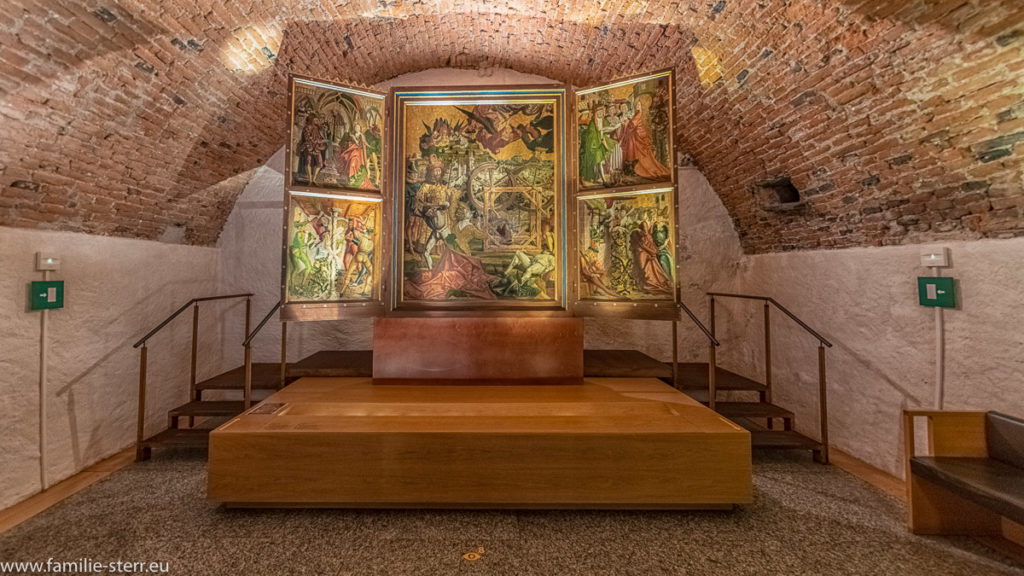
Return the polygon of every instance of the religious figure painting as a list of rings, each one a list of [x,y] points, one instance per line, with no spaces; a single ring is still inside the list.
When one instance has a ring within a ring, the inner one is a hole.
[[[667,70],[662,72],[605,86],[576,92],[576,109],[578,140],[578,167],[579,189],[585,191],[673,183],[672,103],[673,99],[673,71]]]
[[[396,307],[429,307],[487,309],[530,307],[564,308],[563,208],[565,187],[563,129],[564,88],[529,89],[422,91],[395,91],[395,145],[395,216]]]
[[[613,301],[674,300],[676,283],[675,264],[674,202],[672,188],[636,193],[585,196],[578,199],[578,237],[580,298]]]
[[[381,202],[351,198],[330,197],[294,192],[290,194],[286,253],[286,302],[366,301],[380,299],[380,259],[379,255],[381,216]]]
[[[288,176],[290,186],[331,189],[345,189],[376,192],[381,190],[383,167],[382,142],[383,96],[355,89],[302,78],[292,78],[291,132]]]

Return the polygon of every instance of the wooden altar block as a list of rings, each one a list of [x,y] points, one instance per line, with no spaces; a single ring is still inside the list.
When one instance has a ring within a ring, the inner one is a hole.
[[[528,380],[535,384],[581,382],[583,377],[583,320],[578,318],[523,318],[501,317],[427,318],[386,317],[374,319],[373,378],[380,383],[451,380],[506,382]]]
[[[369,378],[302,378],[211,433],[207,492],[209,499],[239,507],[522,508],[620,508],[643,509],[724,508],[753,501],[750,433],[657,379],[587,378],[575,385],[476,385],[436,382],[434,386],[377,385]]]

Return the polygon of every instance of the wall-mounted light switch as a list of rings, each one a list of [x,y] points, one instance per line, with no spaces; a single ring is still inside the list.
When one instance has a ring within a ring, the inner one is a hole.
[[[36,271],[59,271],[60,267],[60,258],[52,253],[37,252],[36,255]]]
[[[921,249],[921,265],[925,267],[937,268],[949,266],[949,249],[945,247],[925,247]]]

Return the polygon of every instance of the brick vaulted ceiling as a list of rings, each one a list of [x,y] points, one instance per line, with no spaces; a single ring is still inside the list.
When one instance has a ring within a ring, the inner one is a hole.
[[[703,170],[730,212],[748,253],[1024,235],[1024,5],[1018,0],[849,0],[493,1],[197,0],[6,0],[0,4],[0,224],[156,239],[183,235],[189,244],[213,244],[247,177],[286,141],[286,79],[289,72],[372,85],[405,73],[436,67],[504,67],[581,86],[673,65],[678,73],[676,133],[679,146]],[[787,178],[800,192],[800,203],[781,205],[764,183]]]

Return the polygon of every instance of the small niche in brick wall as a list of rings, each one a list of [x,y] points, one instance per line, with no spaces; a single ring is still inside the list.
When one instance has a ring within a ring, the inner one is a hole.
[[[802,199],[799,191],[788,176],[782,176],[754,185],[754,194],[763,208],[772,211],[784,211],[802,208],[805,203]]]

